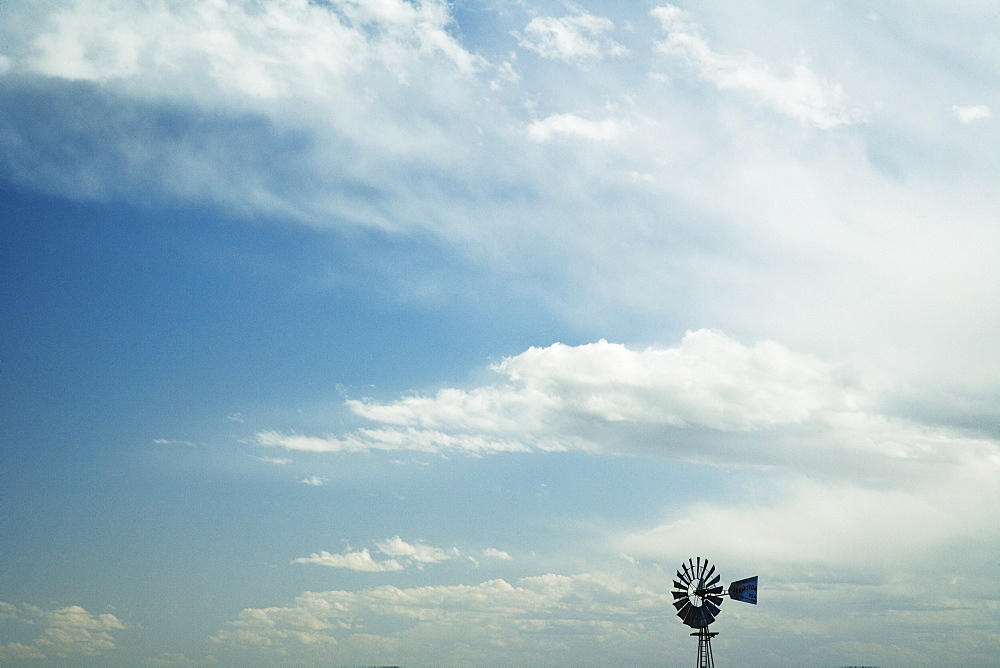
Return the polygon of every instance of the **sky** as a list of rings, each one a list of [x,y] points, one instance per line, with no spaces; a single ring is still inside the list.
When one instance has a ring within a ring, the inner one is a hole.
[[[709,558],[727,582],[758,574],[759,605],[726,600],[712,630],[719,665],[994,665],[1000,649],[1000,268],[1000,152],[1000,9],[990,2],[644,2],[500,0],[5,0],[0,17],[0,664],[36,666],[581,665],[690,666],[698,646],[671,606],[674,571],[690,557]]]

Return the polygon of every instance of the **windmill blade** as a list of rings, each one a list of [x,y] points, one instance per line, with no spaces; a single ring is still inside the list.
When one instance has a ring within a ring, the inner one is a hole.
[[[678,614],[682,614],[683,609],[687,606],[690,606],[690,602],[686,599],[679,599],[674,602],[673,605],[678,612]]]
[[[711,587],[717,584],[721,578],[721,574],[716,574],[715,577],[706,582],[706,587]]]
[[[723,593],[723,587],[720,585],[712,587],[706,588],[705,593],[711,595],[717,595]]]
[[[687,591],[672,591],[671,593],[673,596],[675,601],[683,598],[687,598],[688,595]]]
[[[685,585],[683,585],[677,580],[673,580],[672,582],[675,588],[679,590],[681,590],[686,589]]]
[[[697,608],[697,611],[692,620],[693,622],[692,626],[695,628],[703,628],[709,625],[714,619],[703,606],[702,608]]]
[[[715,572],[716,568],[713,564],[705,577],[706,579],[710,579]],[[717,578],[721,577],[717,575],[716,578]]]
[[[703,605],[703,606],[711,615],[713,619],[719,614],[721,610],[720,606],[716,604],[709,600],[706,600]]]
[[[702,567],[701,558],[700,556],[696,558],[697,562],[695,574],[700,578],[702,574]],[[707,560],[706,563],[707,565]]]
[[[717,608],[720,608],[724,600],[722,597],[712,596],[705,599],[706,603],[710,603]]]
[[[694,607],[695,606],[691,606],[685,610],[683,614],[683,622],[687,625],[697,628],[698,616],[699,609]]]

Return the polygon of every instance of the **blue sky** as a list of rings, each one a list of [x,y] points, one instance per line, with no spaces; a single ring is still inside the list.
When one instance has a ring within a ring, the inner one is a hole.
[[[731,665],[992,665],[1000,648],[1000,438],[999,273],[997,12],[989,3],[585,2],[212,0],[203,2],[64,0],[0,5],[0,453],[0,663],[19,665],[690,665],[697,646],[671,608],[672,573],[687,557],[708,556],[728,581],[760,574],[760,605],[726,602],[716,623],[715,658]]]

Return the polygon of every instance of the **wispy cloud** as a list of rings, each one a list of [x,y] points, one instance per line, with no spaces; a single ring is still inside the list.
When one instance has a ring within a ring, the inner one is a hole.
[[[708,40],[702,35],[692,13],[669,4],[653,9],[650,14],[659,20],[667,37],[655,45],[660,52],[683,59],[701,78],[716,85],[719,90],[732,90],[748,96],[752,100],[769,107],[804,124],[822,128],[829,128],[864,121],[864,114],[850,104],[840,85],[825,81],[812,71],[804,61],[791,66],[791,76],[782,77],[773,73],[770,67],[751,55],[732,56],[720,54],[712,50]]]
[[[295,451],[326,453],[362,453],[374,451],[414,451],[432,453],[452,451],[475,455],[503,452],[528,451],[528,447],[514,440],[495,439],[476,434],[452,434],[439,431],[419,429],[360,429],[355,433],[344,436],[333,436],[313,437],[293,433],[287,434],[275,431],[258,432],[255,436],[256,443],[265,447],[275,447]]]
[[[311,486],[322,486],[329,482],[327,478],[320,476],[309,476],[301,480],[301,483]]]
[[[375,572],[400,571],[405,567],[396,560],[377,561],[373,559],[368,549],[366,548],[355,552],[350,551],[338,554],[322,551],[309,556],[295,559],[292,563],[301,564],[316,564],[336,568],[343,568],[356,571]]]
[[[158,445],[181,445],[191,447],[196,447],[196,444],[190,441],[174,439],[167,439],[159,438],[152,441]]]
[[[286,458],[279,458],[273,457],[261,456],[256,458],[259,460],[266,463],[278,465],[284,465],[289,463],[293,460]]]

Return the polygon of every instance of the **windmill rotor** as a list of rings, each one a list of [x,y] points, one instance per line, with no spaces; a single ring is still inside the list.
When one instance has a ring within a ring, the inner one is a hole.
[[[718,634],[708,630],[709,625],[714,622],[721,611],[721,607],[726,593],[731,599],[757,605],[757,576],[734,581],[727,588],[720,584],[721,576],[707,559],[697,557],[683,562],[672,580],[673,588],[671,592],[677,614],[684,624],[698,631],[692,635],[699,638],[698,664],[699,668],[708,668],[714,666],[711,650],[711,638]]]
[[[705,559],[698,557],[682,564],[673,581],[674,589],[671,593],[674,599],[673,603],[678,615],[685,624],[693,628],[705,628],[714,621],[721,609],[723,588],[719,583],[721,576],[716,572],[716,568]]]

